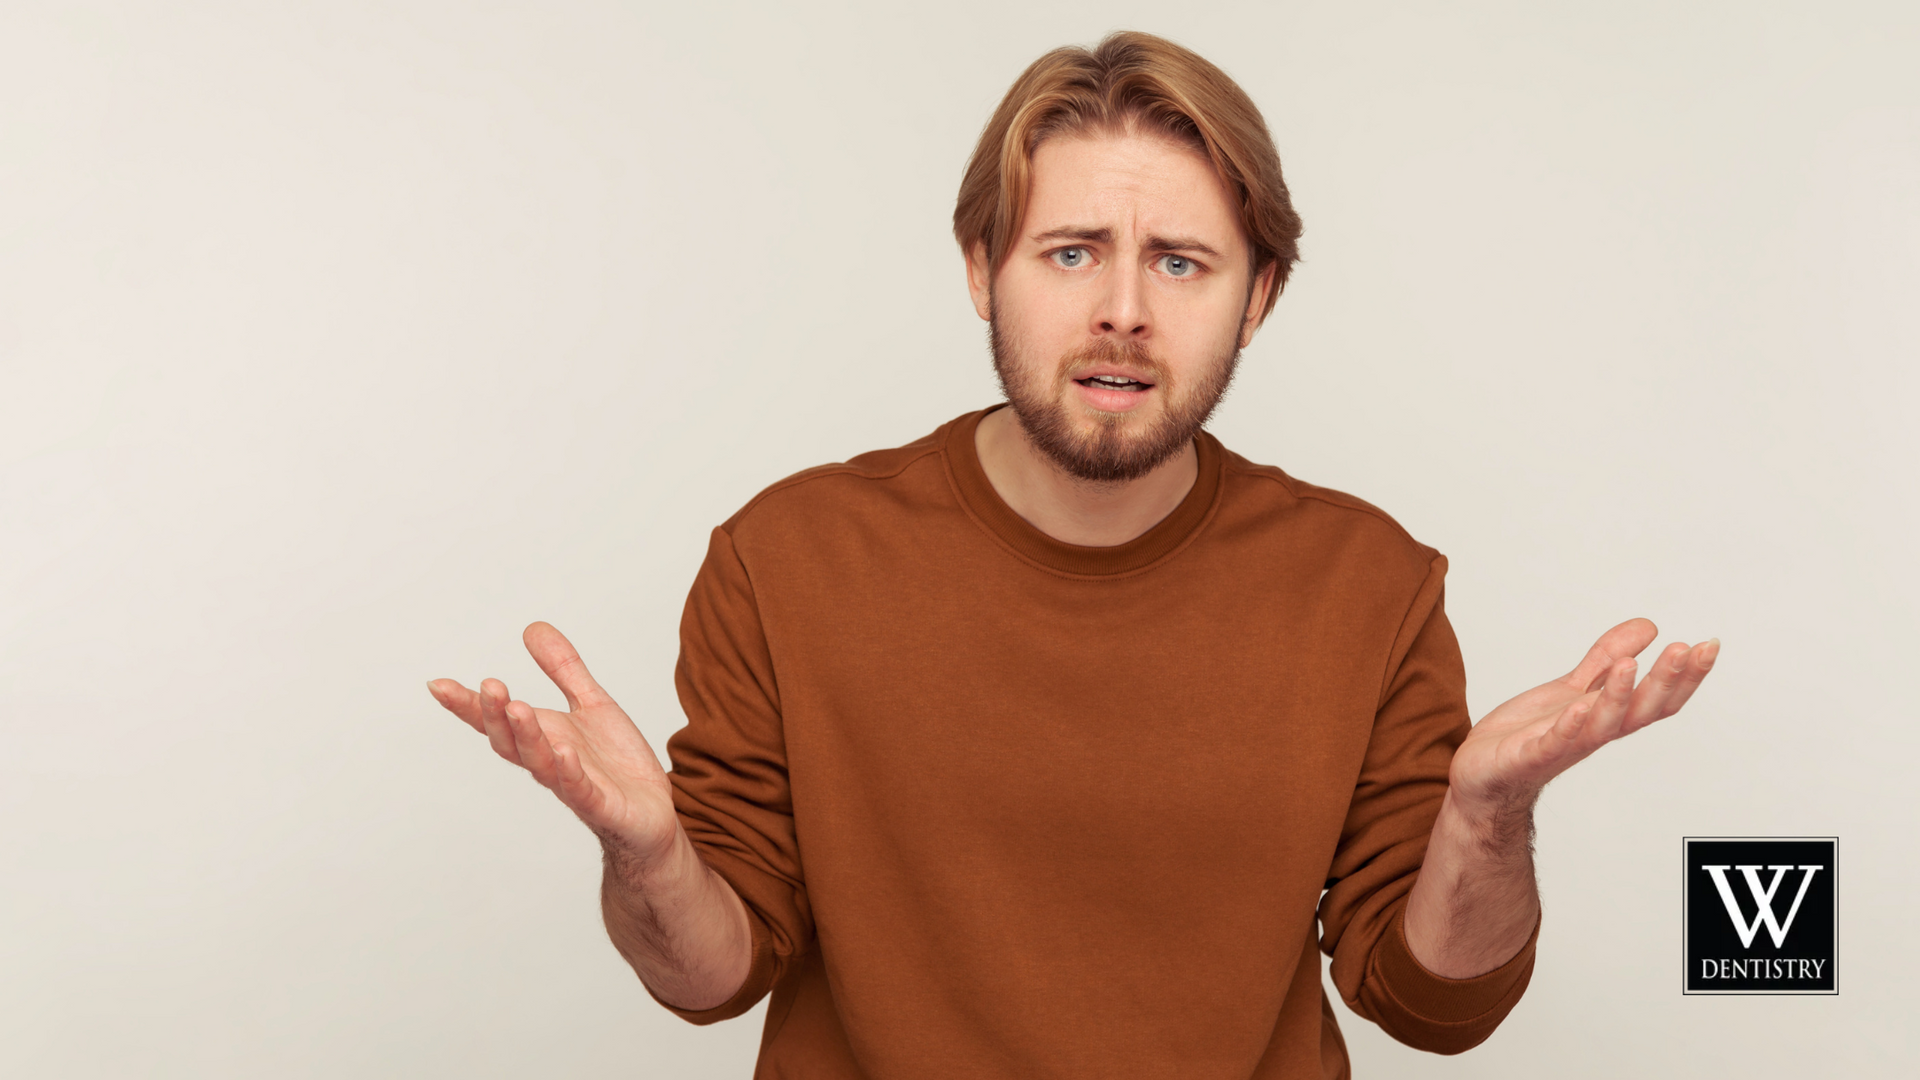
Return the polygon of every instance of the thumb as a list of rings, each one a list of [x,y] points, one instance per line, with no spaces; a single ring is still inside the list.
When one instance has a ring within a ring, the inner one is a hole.
[[[612,700],[593,678],[571,643],[560,631],[544,621],[537,621],[528,626],[523,633],[523,641],[533,659],[562,692],[571,711],[606,703]]]

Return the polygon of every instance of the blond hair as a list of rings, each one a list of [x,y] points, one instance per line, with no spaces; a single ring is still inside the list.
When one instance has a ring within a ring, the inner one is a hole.
[[[1148,130],[1190,145],[1207,156],[1222,181],[1238,200],[1240,223],[1251,246],[1254,279],[1272,267],[1276,280],[1258,317],[1268,316],[1296,260],[1301,223],[1292,207],[1278,157],[1261,114],[1246,93],[1219,68],[1186,48],[1147,33],[1124,31],[1109,35],[1092,50],[1074,46],[1058,48],[1040,57],[1015,81],[984,129],[962,181],[953,219],[955,237],[965,253],[983,244],[990,272],[999,271],[1027,210],[1033,154],[1046,139],[1061,135]]]

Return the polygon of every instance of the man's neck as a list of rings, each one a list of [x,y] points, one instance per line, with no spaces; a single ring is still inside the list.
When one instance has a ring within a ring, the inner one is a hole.
[[[1198,478],[1198,454],[1192,443],[1151,472],[1135,480],[1104,483],[1085,481],[1066,472],[1032,443],[1011,408],[1001,408],[986,415],[976,427],[975,446],[982,468],[997,495],[1024,520],[1055,540],[1082,546],[1107,547],[1122,544],[1142,535],[1172,512],[1190,491]]]

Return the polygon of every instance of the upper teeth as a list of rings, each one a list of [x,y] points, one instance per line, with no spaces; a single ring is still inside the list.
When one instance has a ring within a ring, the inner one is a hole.
[[[1122,385],[1129,384],[1136,381],[1128,378],[1117,376],[1095,376],[1091,378],[1096,381]]]

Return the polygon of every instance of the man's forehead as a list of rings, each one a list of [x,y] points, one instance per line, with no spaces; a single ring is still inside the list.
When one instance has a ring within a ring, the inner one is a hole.
[[[1164,137],[1131,134],[1062,136],[1047,140],[1036,149],[1024,231],[1027,240],[1081,239],[1093,242],[1146,233],[1166,238],[1187,237],[1213,249],[1244,244],[1236,206],[1206,156],[1191,147]]]

